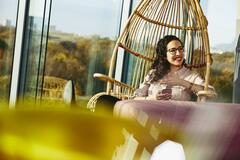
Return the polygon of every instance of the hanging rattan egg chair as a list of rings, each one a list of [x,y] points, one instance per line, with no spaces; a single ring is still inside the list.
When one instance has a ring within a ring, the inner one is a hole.
[[[210,66],[212,62],[210,51],[208,33],[207,27],[208,23],[206,18],[204,15],[198,0],[142,0],[132,13],[124,29],[117,40],[111,59],[111,63],[108,76],[98,73],[94,74],[94,77],[107,82],[107,87],[106,92],[99,93],[93,96],[90,100],[87,107],[93,111],[98,98],[100,96],[105,94],[115,96],[121,99],[127,99],[131,97],[134,91],[142,81],[148,71],[155,56],[155,51],[158,40],[166,35],[175,35],[181,39],[184,44],[185,58],[189,68],[200,70],[205,76],[205,82],[204,91],[200,91],[197,95],[204,99],[213,95],[208,90],[208,86],[210,74]],[[127,84],[114,79],[116,60],[120,48],[124,50],[124,54],[130,54],[133,58],[132,75]]]

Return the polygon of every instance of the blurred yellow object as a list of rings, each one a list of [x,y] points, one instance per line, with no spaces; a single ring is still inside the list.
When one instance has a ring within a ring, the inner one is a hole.
[[[0,159],[9,160],[15,159],[44,160],[56,159],[59,160],[63,159],[66,160],[104,160],[111,159],[117,146],[118,146],[124,143],[124,138],[122,134],[122,129],[125,124],[124,122],[107,115],[106,116],[93,114],[82,110],[77,110],[63,109],[59,110],[55,109],[50,110],[42,109],[17,109],[13,110],[2,110],[0,113]],[[35,107],[24,106],[24,108],[33,108]],[[22,107],[18,106],[16,107],[20,108]]]
[[[35,105],[30,103],[26,104],[18,104],[14,110],[8,110],[1,109],[0,114],[0,160],[102,160],[149,160],[153,155],[154,149],[168,140],[181,144],[183,147],[186,159],[197,160],[218,160],[219,158],[228,159],[240,159],[239,149],[240,143],[239,135],[240,127],[240,106],[235,104],[207,103],[203,103],[172,101],[153,101],[127,100],[117,102],[114,109],[115,119],[108,110],[93,113],[86,109],[82,109],[72,108],[63,104],[59,104],[59,106]],[[8,108],[6,107],[1,105],[1,108]],[[124,121],[122,118],[129,119]]]

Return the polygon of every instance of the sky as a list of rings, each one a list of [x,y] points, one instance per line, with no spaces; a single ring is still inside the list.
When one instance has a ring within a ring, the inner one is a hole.
[[[61,30],[71,30],[77,32],[82,35],[95,32],[107,36],[112,36],[111,33],[114,33],[113,28],[116,27],[116,18],[120,15],[113,14],[111,13],[116,13],[116,10],[121,11],[118,8],[119,2],[122,0],[90,0],[86,1],[82,0],[72,0],[68,1],[62,0],[53,0],[53,6],[55,5],[56,10],[52,9],[52,24],[54,24]],[[237,11],[236,2],[238,0],[201,0],[201,4],[209,23],[208,28],[209,33],[210,45],[213,46],[221,44],[232,43],[235,37],[236,25],[236,15]],[[55,17],[61,17],[62,21],[64,19],[67,25],[60,25],[59,20]],[[67,18],[70,15],[74,15],[71,19]],[[101,28],[101,26],[107,26],[107,28]],[[79,21],[74,21],[79,18]],[[67,11],[66,8],[70,8]],[[103,25],[101,24],[106,23]],[[92,24],[94,25],[87,25]]]
[[[53,3],[51,19],[51,24],[56,26],[59,30],[63,31],[67,31],[77,33],[80,35],[89,35],[94,33],[98,33],[102,36],[112,37],[117,36],[119,21],[120,23],[120,12],[121,0],[87,0],[89,1],[81,0],[53,0]]]
[[[17,1],[19,0],[0,0],[0,24],[4,24],[2,23],[7,19],[12,21],[12,22],[16,19],[17,9]]]
[[[209,0],[204,2],[202,6],[207,5],[207,7],[203,7],[203,9],[208,20],[208,29],[210,42],[212,46],[224,43],[230,43],[234,40],[236,33],[236,29],[237,9],[237,0]]]
[[[52,3],[51,26],[52,25],[56,26],[56,29],[64,32],[75,33],[81,35],[89,35],[94,33],[98,33],[102,36],[113,37],[117,35],[119,22],[120,12],[121,0],[57,0],[53,0]],[[201,0],[201,4],[203,8],[205,14],[208,20],[208,29],[209,33],[210,45],[213,46],[218,45],[224,43],[232,43],[235,37],[236,27],[236,20],[237,6],[236,2],[240,0]],[[14,21],[16,13],[17,4],[17,0],[0,0],[0,23],[2,23],[7,19]],[[40,0],[35,0],[36,3]]]

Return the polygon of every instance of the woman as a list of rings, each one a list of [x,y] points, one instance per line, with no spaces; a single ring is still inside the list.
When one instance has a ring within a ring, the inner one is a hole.
[[[135,92],[135,99],[161,100],[181,100],[185,101],[192,100],[193,95],[199,91],[204,89],[204,81],[198,73],[194,72],[189,69],[185,67],[184,52],[184,48],[183,44],[180,39],[172,35],[168,35],[158,41],[156,52],[157,52],[157,56],[149,72],[144,81],[140,86]],[[214,88],[212,86],[208,86],[210,90],[214,91]]]

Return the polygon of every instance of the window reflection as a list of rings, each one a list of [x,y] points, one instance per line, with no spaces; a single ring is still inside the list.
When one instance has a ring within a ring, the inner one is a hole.
[[[110,58],[118,35],[121,9],[122,4],[122,0],[107,0],[101,1],[97,0],[81,1],[74,0],[64,1],[53,1],[52,5],[50,29],[48,41],[48,45],[46,59],[42,99],[62,99],[62,92],[64,85],[68,80],[72,80],[75,84],[76,92],[75,90],[77,100],[81,99],[85,99],[100,91],[105,90],[105,83],[93,79],[93,73],[98,72],[107,74],[110,62]]]
[[[18,0],[6,0],[0,2],[0,12],[1,10],[0,19],[0,101],[7,100],[9,96],[10,87],[10,83],[12,66],[14,38],[15,38],[15,28],[17,12]]]
[[[49,8],[52,0],[31,0],[29,3],[29,9],[27,14],[26,25],[24,29],[24,38],[22,56],[22,61],[20,71],[21,72],[20,83],[21,84],[19,90],[20,96],[25,99],[31,99],[31,100],[40,98],[41,92],[43,69],[44,60],[47,36],[49,16]]]

